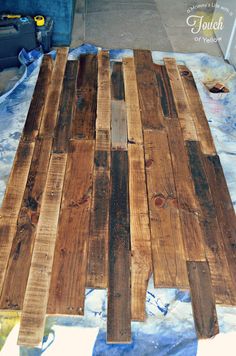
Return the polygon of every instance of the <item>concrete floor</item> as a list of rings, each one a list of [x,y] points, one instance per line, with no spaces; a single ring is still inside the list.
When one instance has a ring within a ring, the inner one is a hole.
[[[199,0],[184,0],[180,1],[166,0],[77,0],[75,17],[71,47],[76,47],[85,41],[102,47],[111,48],[142,48],[163,51],[190,52],[204,52],[216,56],[222,56],[222,53],[217,43],[207,44],[203,42],[198,42],[194,41],[194,37],[186,23],[187,16],[187,9],[191,6],[203,3]],[[211,16],[212,8],[206,10]]]

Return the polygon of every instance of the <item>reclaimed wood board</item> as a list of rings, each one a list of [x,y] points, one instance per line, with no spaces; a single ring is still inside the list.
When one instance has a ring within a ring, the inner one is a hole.
[[[142,321],[146,318],[145,304],[148,282],[153,271],[155,287],[190,289],[192,297],[193,315],[198,338],[213,337],[218,331],[216,304],[236,306],[236,260],[235,256],[236,236],[235,213],[221,165],[193,76],[186,66],[180,66],[172,59],[163,59],[163,64],[154,64],[151,51],[135,50],[133,58],[111,59],[109,51],[102,50],[97,54],[81,55],[78,61],[67,61],[68,48],[60,48],[54,62],[48,55],[44,57],[26,121],[11,172],[0,212],[0,309],[21,310],[22,314],[18,344],[28,346],[36,346],[42,341],[46,315],[84,315],[85,287],[108,289],[107,343],[131,343],[131,320]]]

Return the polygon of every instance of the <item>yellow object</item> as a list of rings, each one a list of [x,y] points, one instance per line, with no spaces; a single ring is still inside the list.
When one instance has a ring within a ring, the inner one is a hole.
[[[43,16],[39,15],[38,15],[34,17],[34,19],[36,23],[37,26],[44,26],[45,22],[45,18]]]
[[[21,18],[21,15],[13,14],[4,14],[3,17],[5,18],[12,19],[17,18]]]

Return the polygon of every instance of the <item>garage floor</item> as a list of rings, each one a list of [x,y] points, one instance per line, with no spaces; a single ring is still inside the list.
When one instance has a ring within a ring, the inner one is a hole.
[[[186,0],[173,2],[172,0],[105,0],[77,0],[72,42],[71,47],[76,47],[85,42],[108,48],[142,48],[163,51],[190,52],[205,52],[211,55],[218,56],[222,56],[222,53],[217,43],[206,44],[194,41],[194,37],[186,23],[188,15],[186,10],[200,2],[196,0]],[[213,10],[210,8],[204,11],[209,12],[209,17]]]

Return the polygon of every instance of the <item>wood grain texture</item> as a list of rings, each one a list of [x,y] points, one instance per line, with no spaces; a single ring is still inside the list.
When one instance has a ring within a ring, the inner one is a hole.
[[[51,81],[53,66],[53,61],[51,55],[44,55],[36,84],[29,109],[24,127],[22,136],[22,140],[27,141],[34,141],[38,134],[45,105],[46,98],[47,96]]]
[[[161,100],[161,104],[162,110],[164,117],[169,118],[177,118],[178,115],[177,112],[170,84],[170,81],[168,76],[167,71],[164,65],[161,65],[155,64],[154,67],[160,95]]]
[[[188,102],[178,69],[175,59],[169,58],[164,58],[165,67],[168,75],[175,103],[183,135],[184,140],[198,140],[195,126]]]
[[[24,300],[19,334],[18,339],[18,345],[22,345],[34,347],[41,343],[43,337],[48,297],[52,268],[53,258],[57,233],[57,227],[60,208],[67,154],[55,154],[51,156],[45,190],[42,201],[41,212],[39,219],[32,258],[30,270]]]
[[[87,264],[87,249],[89,233],[89,223],[92,188],[92,180],[94,149],[94,142],[89,140],[72,140],[70,143],[70,151],[68,156],[60,217],[58,225],[58,231],[51,278],[50,293],[47,311],[51,314],[63,314],[82,315],[84,311],[84,302]]]
[[[134,61],[135,65],[139,96],[139,100],[141,112],[141,116],[144,129],[162,129],[164,124],[162,112],[161,107],[161,100],[153,64],[151,52],[146,50],[134,50]]]
[[[112,149],[117,150],[127,150],[128,133],[127,130],[127,121],[126,108],[124,88],[123,73],[123,64],[119,62],[112,63],[111,84],[111,139]]]
[[[87,286],[94,288],[108,288],[108,250],[109,228],[109,210],[110,188],[110,138],[109,131],[105,130],[97,130],[96,137],[94,161],[93,184],[92,203],[91,210],[88,249]]]
[[[198,138],[199,139],[202,151],[205,154],[212,155],[216,154],[216,150],[209,126],[203,107],[196,85],[192,74],[186,66],[180,65],[178,67],[179,71],[184,87],[188,101],[189,105],[196,129]]]
[[[187,148],[190,167],[195,188],[195,192],[200,204],[202,212],[201,220],[204,231],[206,256],[210,266],[212,284],[216,300],[217,303],[228,304],[235,304],[235,289],[232,283],[228,262],[226,258],[226,251],[225,251],[217,218],[216,211],[207,179],[204,167],[204,163],[201,154],[201,150],[198,142],[191,141],[193,142],[187,142]]]
[[[175,287],[184,288],[188,287],[188,282],[182,233],[181,228],[177,197],[170,153],[169,149],[168,140],[166,132],[158,130],[154,131],[149,131],[145,130],[144,135],[145,151],[146,169],[150,219],[151,233],[154,282],[155,287],[164,287],[173,288]]]
[[[98,60],[98,78],[97,101],[97,113],[96,126],[96,130],[110,130],[111,122],[111,103],[110,101],[111,97],[110,80],[111,82],[110,73],[110,64],[109,51],[102,50],[97,56]]]
[[[25,187],[29,171],[34,148],[34,142],[25,142],[20,141],[14,160],[11,172],[6,189],[2,204],[0,211],[0,291],[2,291],[7,266],[12,244],[16,230],[18,216],[22,202]]]
[[[142,144],[143,142],[142,124],[139,103],[138,90],[134,62],[134,58],[124,58],[123,61],[124,78],[125,94],[127,113],[128,137],[128,141],[131,143]]]
[[[207,178],[215,207],[224,246],[232,280],[235,286],[236,272],[236,220],[234,208],[232,202],[227,185],[227,184],[221,164],[219,156],[205,156],[204,159],[205,166]],[[233,290],[236,291],[236,286]]]
[[[0,308],[4,309],[8,308],[13,309],[22,309],[24,297],[31,261],[37,225],[41,207],[42,197],[46,181],[52,143],[52,138],[37,138],[30,167],[22,202],[20,207],[18,219],[15,223],[16,226],[7,268],[2,292],[0,302]]]
[[[111,139],[112,149],[115,150],[127,150],[127,143],[128,139],[127,132],[127,124],[126,107],[125,103],[123,100],[119,101],[112,100],[111,104],[112,110],[112,115],[111,124],[112,128],[111,133]]]
[[[107,343],[127,343],[131,342],[131,302],[130,279],[130,226],[129,221],[128,188],[128,156],[126,151],[112,151],[111,158],[111,188],[110,211],[110,228],[109,251],[109,277],[108,300],[107,331]]]
[[[57,123],[55,129],[53,145],[53,153],[67,153],[68,149],[69,138],[71,133],[71,124],[75,109],[76,101],[76,84],[78,72],[78,68],[79,62],[75,60],[76,61],[68,61],[66,67],[64,79],[63,84],[63,89],[61,95],[59,110],[58,118]]]
[[[194,187],[188,163],[188,159],[186,149],[183,140],[182,132],[179,125],[178,119],[174,119],[170,120],[166,120],[166,124],[168,129],[168,137],[173,169],[180,214],[183,237],[184,242],[186,259],[197,261],[205,260],[204,235],[199,219],[201,214],[201,210],[197,199],[195,195]]]
[[[45,104],[45,111],[44,113],[45,117],[40,128],[39,134],[45,137],[49,137],[53,136],[54,130],[56,124],[60,99],[60,95],[62,90],[63,82],[64,75],[66,66],[68,52],[69,48],[58,48],[51,79],[50,90],[46,97]]]
[[[77,96],[76,109],[74,119],[72,123],[72,139],[86,139],[90,140],[95,138],[96,117],[97,103],[97,56],[95,55],[89,54],[87,55],[81,55],[80,58],[79,72],[77,82]]]
[[[198,262],[188,261],[187,264],[191,293],[191,297],[193,313],[195,325],[196,332],[199,339],[211,338],[212,337],[219,333],[219,329],[215,305],[215,300],[214,295],[211,284],[211,277],[209,267],[207,262]]]
[[[142,145],[129,144],[128,147],[129,173],[129,193],[130,215],[131,252],[131,295],[132,299],[131,304],[131,312],[132,320],[136,320],[141,321],[145,320],[146,316],[145,308],[146,304],[146,294],[148,282],[152,271],[152,266],[151,243],[149,223],[148,204],[147,198],[146,183],[144,159],[144,153]]]

